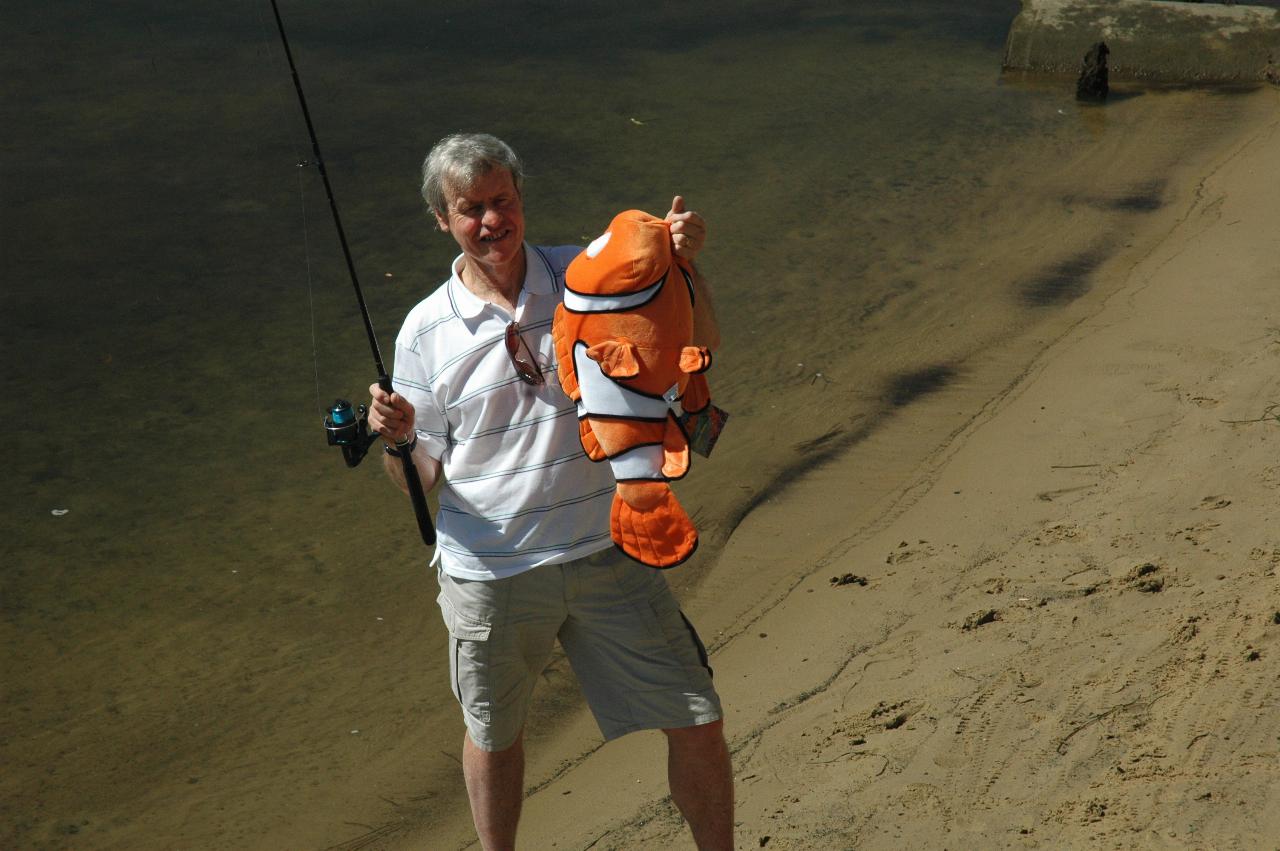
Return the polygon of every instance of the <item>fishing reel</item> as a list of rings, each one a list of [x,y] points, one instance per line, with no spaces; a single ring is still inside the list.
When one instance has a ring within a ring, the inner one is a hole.
[[[331,406],[324,420],[328,445],[341,447],[346,466],[355,467],[363,460],[372,444],[381,437],[376,433],[370,433],[368,426],[368,408],[362,404],[353,410],[350,402],[344,399],[338,399]]]

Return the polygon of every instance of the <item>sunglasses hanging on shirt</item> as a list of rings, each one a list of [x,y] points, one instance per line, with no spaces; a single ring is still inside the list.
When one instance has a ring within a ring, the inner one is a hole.
[[[505,344],[508,355],[518,377],[527,384],[537,386],[545,384],[545,378],[531,351],[521,335],[517,322],[513,321],[507,325],[505,335]]]

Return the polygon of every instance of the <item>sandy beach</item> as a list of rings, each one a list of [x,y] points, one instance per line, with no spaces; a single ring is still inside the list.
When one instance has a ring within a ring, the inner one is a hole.
[[[914,436],[904,422],[821,466],[754,511],[741,523],[688,607],[712,640],[712,661],[725,702],[738,791],[740,848],[1068,847],[1271,848],[1280,834],[1280,670],[1280,539],[1275,530],[1280,413],[1280,255],[1276,242],[1280,123],[1272,116],[1211,165],[1154,249],[1133,263],[1107,266],[1115,286],[1067,321],[1027,367],[930,453],[901,489],[870,506],[849,499],[875,470],[867,460]],[[644,734],[583,753],[592,722],[583,717],[533,754],[521,840],[527,849],[693,847],[666,795],[660,741]],[[751,581],[752,566],[775,558],[808,560],[809,570],[789,588],[761,587]],[[911,421],[945,420],[955,401],[944,390],[914,404]],[[468,826],[461,817],[453,830],[433,829],[433,847],[468,847]],[[984,361],[994,371],[1003,355],[993,350]],[[974,364],[972,384],[982,386],[983,364]]]

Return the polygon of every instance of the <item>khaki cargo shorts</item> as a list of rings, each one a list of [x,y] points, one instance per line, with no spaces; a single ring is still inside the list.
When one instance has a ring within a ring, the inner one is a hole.
[[[512,577],[489,581],[461,580],[440,572],[439,605],[449,634],[451,681],[473,743],[486,751],[501,751],[514,744],[523,727],[535,683],[551,658],[554,642],[559,639],[606,740],[638,730],[688,727],[718,720],[722,715],[703,644],[679,608],[661,572],[637,564],[612,548],[572,562],[537,567]]]

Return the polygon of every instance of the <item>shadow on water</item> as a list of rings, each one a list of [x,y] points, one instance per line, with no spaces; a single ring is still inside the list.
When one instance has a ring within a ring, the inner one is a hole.
[[[1057,262],[1018,285],[1018,294],[1023,304],[1030,307],[1054,307],[1066,305],[1087,293],[1091,287],[1091,276],[1111,254],[1109,250],[1099,247],[1094,247]]]
[[[1101,199],[1097,202],[1099,207],[1123,212],[1153,212],[1164,205],[1165,188],[1165,180],[1147,182],[1135,187],[1126,193],[1112,198]]]
[[[954,380],[957,374],[955,369],[948,365],[940,364],[930,366],[893,376],[886,381],[883,396],[886,402],[895,408],[905,407],[923,396],[936,392]]]
[[[757,490],[750,499],[741,505],[725,523],[726,536],[731,536],[733,532],[749,515],[766,502],[777,497],[807,473],[840,456],[852,447],[869,436],[885,419],[883,415],[860,419],[846,428],[836,427],[815,438],[802,442],[795,447],[799,454],[797,459],[776,473],[771,479],[768,486]]]
[[[1151,213],[1160,209],[1166,204],[1167,182],[1161,178],[1141,182],[1116,192],[1084,196],[1072,193],[1064,196],[1062,200],[1063,206],[1069,209],[1078,204],[1082,203],[1100,211],[1124,213]]]
[[[1112,86],[1109,91],[1105,103],[1095,104],[1084,102],[1079,104],[1082,109],[1106,109],[1109,104],[1113,106],[1145,95],[1147,90],[1140,88],[1119,88]]]
[[[939,391],[953,382],[960,373],[954,366],[937,364],[891,376],[885,383],[881,401],[887,406],[868,416],[858,416],[848,424],[833,427],[821,434],[793,445],[795,460],[774,475],[767,486],[761,489],[736,512],[726,525],[729,534],[759,506],[782,493],[804,475],[841,456],[887,422],[892,412],[903,408],[925,396]]]

